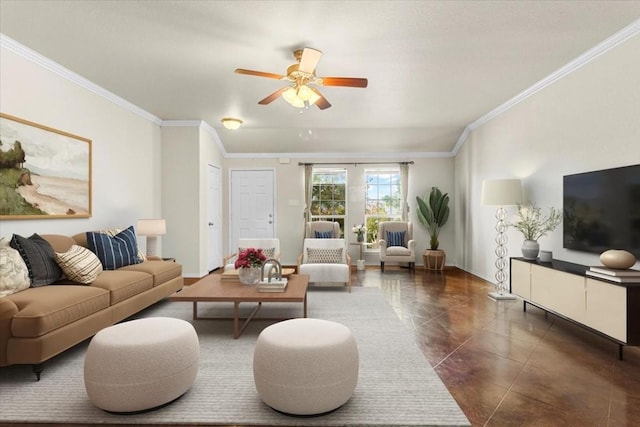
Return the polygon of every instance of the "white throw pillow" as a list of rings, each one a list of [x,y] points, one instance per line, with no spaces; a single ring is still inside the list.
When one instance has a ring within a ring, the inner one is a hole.
[[[28,288],[30,287],[30,281],[27,267],[24,261],[18,251],[9,246],[9,240],[2,238],[0,241],[0,297],[4,297]]]
[[[56,253],[56,260],[58,264],[67,278],[73,281],[84,284],[92,283],[103,270],[103,267],[98,257],[93,252],[88,249],[78,245],[73,245],[66,253]]]

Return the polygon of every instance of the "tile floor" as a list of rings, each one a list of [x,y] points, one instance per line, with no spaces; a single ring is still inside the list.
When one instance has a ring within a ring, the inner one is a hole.
[[[382,273],[375,268],[353,273],[353,286],[376,286],[383,290],[397,314],[412,332],[418,345],[474,426],[640,426],[640,347],[625,347],[623,361],[618,360],[618,345],[534,307],[528,305],[525,313],[521,300],[496,302],[486,297],[493,285],[456,268],[446,269],[445,273],[425,271],[419,268],[413,273],[406,269],[389,267]]]

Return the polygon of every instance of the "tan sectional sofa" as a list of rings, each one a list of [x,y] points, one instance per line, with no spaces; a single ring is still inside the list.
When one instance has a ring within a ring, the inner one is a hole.
[[[39,380],[43,362],[90,337],[102,329],[120,321],[172,294],[183,287],[182,266],[174,261],[147,260],[140,263],[102,272],[90,285],[81,285],[63,280],[51,285],[29,288],[0,299],[0,367],[16,364],[32,364],[34,372]],[[86,234],[82,232],[71,237],[60,235],[42,235],[56,252],[65,252],[75,245],[87,247]]]

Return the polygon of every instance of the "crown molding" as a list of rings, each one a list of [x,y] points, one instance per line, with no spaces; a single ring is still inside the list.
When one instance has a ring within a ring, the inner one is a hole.
[[[209,134],[213,138],[215,142],[217,147],[221,153],[224,159],[228,154],[220,138],[215,129],[203,120],[163,120],[160,127],[197,127],[203,130]]]
[[[237,159],[253,159],[257,158],[270,159],[287,158],[306,159],[310,158],[319,159],[374,159],[405,158],[411,159],[420,158],[449,158],[455,156],[450,152],[400,152],[378,153],[363,153],[359,152],[345,153],[324,153],[309,152],[305,153],[229,153],[224,158]]]
[[[119,106],[124,109],[133,113],[160,126],[161,119],[94,83],[46,57],[23,45],[5,35],[0,32],[0,46],[62,77],[95,94]]]
[[[456,155],[465,142],[469,135],[477,128],[503,113],[526,99],[558,81],[564,77],[572,73],[586,64],[631,38],[640,34],[640,18],[587,51],[570,62],[536,83],[530,87],[473,122],[466,127],[452,150],[452,155]]]

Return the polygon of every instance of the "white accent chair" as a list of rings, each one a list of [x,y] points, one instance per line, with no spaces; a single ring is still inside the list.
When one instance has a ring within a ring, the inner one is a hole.
[[[235,262],[240,248],[260,248],[264,249],[274,248],[274,259],[279,260],[280,256],[280,243],[278,238],[240,238],[238,241],[238,248],[235,248],[235,252],[223,259],[223,264],[224,268],[223,271],[235,270]],[[266,258],[270,258],[268,254]]]
[[[391,262],[407,262],[410,270],[415,270],[415,249],[416,243],[413,239],[413,234],[412,223],[408,222],[395,221],[379,222],[378,243],[379,243],[381,272],[384,272],[384,263],[388,261]],[[387,240],[387,232],[404,232],[404,246],[390,246]]]
[[[303,246],[303,253],[299,255],[297,263],[297,273],[309,275],[309,283],[322,286],[329,285],[333,285],[338,283],[347,285],[350,293],[351,291],[351,273],[350,268],[351,262],[351,258],[347,250],[345,239],[321,238],[305,238]],[[317,253],[324,249],[330,250],[343,249],[338,262],[318,262],[318,259],[313,259],[314,252]],[[311,252],[312,258],[308,257]]]
[[[331,232],[331,238],[340,238],[340,226],[338,222],[322,221],[314,221],[312,222],[307,222],[305,230],[305,238],[316,238],[315,232]]]

